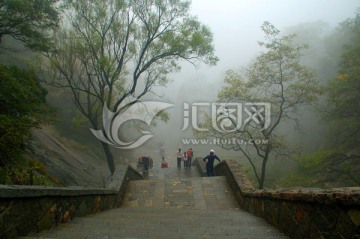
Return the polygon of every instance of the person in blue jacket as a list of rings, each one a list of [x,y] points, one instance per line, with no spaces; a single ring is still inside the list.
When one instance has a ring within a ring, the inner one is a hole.
[[[219,162],[222,161],[218,158],[213,149],[211,149],[210,152],[210,154],[203,158],[203,161],[206,162],[206,166],[207,174],[209,177],[214,176],[213,167],[214,169],[214,162],[216,158]]]

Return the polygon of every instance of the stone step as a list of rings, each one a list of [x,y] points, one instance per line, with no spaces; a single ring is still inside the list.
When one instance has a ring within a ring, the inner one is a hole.
[[[225,177],[200,177],[196,178],[167,179],[159,180],[149,180],[133,181],[129,183],[122,206],[131,208],[144,207],[167,208],[209,209],[238,209],[239,205],[235,198],[229,185]]]
[[[154,177],[150,180],[131,181],[128,186],[123,203],[121,208],[114,209],[96,214],[74,219],[65,224],[61,224],[57,227],[50,230],[32,234],[24,238],[120,238],[179,239],[206,238],[210,239],[221,238],[231,239],[252,238],[288,238],[277,230],[269,225],[262,219],[240,209],[238,204],[225,177],[196,177],[192,178],[180,177],[167,178],[163,177],[156,178]],[[179,173],[192,173],[184,170],[179,172],[178,177],[183,175]]]
[[[174,238],[238,238],[288,238],[274,228],[270,226],[263,220],[241,210],[205,210],[166,208],[161,209],[157,208],[120,208],[80,218],[76,218],[66,224],[62,224],[57,227],[50,230],[31,235],[22,238],[151,238],[169,239]]]

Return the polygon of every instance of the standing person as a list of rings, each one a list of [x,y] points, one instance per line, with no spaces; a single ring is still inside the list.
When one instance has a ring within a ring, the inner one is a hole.
[[[191,147],[187,153],[188,163],[188,167],[191,167],[192,163],[193,152]]]
[[[153,167],[153,160],[150,156],[149,159],[149,166],[151,170]]]
[[[139,157],[137,164],[137,169],[140,173],[141,172],[143,171],[143,162],[142,157]]]
[[[165,157],[162,161],[161,166],[161,168],[168,168],[168,163],[165,159]]]
[[[177,152],[177,167],[180,168],[181,168],[181,162],[182,158],[181,149],[180,147],[179,150]]]
[[[182,156],[182,157],[184,164],[184,168],[188,167],[187,166],[187,152],[185,151]]]
[[[141,160],[143,164],[143,170],[144,174],[146,172],[148,172],[149,168],[150,164],[149,166],[150,161],[149,163],[150,160],[148,159],[151,157],[144,156],[140,158],[142,159]]]
[[[165,162],[165,151],[163,145],[161,145],[160,150],[160,156],[163,162],[164,160]]]
[[[206,162],[206,166],[207,174],[209,177],[214,176],[213,168],[214,166],[214,162],[216,158],[219,162],[221,161],[215,154],[214,150],[212,148],[210,151],[210,154],[203,158],[203,162],[204,161]]]

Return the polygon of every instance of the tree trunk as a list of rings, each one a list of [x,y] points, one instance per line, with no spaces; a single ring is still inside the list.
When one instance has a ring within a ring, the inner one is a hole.
[[[261,177],[259,183],[259,189],[263,189],[264,187],[265,178],[266,170],[266,166],[268,157],[267,154],[263,160],[261,173]]]
[[[111,173],[112,176],[115,170],[115,166],[113,156],[109,145],[103,142],[101,143],[106,156],[107,161],[109,169]]]

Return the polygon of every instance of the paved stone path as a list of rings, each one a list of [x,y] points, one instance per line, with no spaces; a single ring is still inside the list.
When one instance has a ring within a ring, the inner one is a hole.
[[[132,208],[137,207],[168,208],[204,209],[239,209],[238,204],[227,182],[225,177],[205,177],[203,178],[173,179],[151,180],[131,181],[123,203],[123,207],[128,207]]]
[[[220,238],[232,239],[247,238],[288,238],[261,219],[239,208],[234,196],[224,177],[200,178],[195,168],[176,169],[178,168],[160,169],[154,168],[147,176],[149,180],[134,181],[130,182],[122,207],[97,214],[75,219],[50,230],[31,236],[38,238],[138,238],[180,239],[205,238],[213,239]]]

